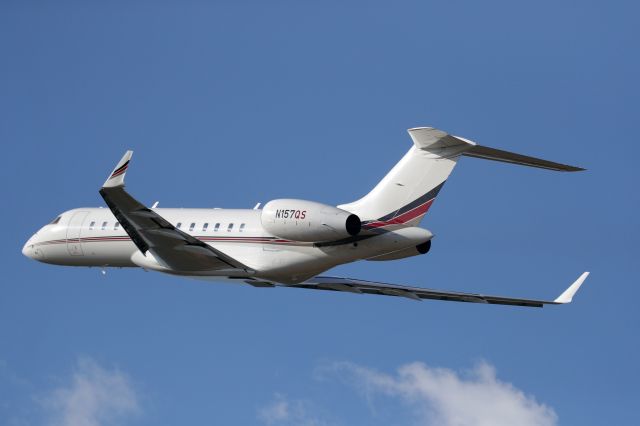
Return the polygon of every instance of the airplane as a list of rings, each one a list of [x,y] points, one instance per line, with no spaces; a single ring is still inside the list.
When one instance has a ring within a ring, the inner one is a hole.
[[[406,154],[369,193],[356,201],[335,206],[299,199],[277,199],[251,209],[206,209],[158,208],[156,203],[150,208],[132,197],[125,189],[124,179],[132,157],[132,151],[127,151],[115,167],[99,191],[108,208],[77,208],[64,212],[39,230],[27,241],[22,250],[25,256],[47,264],[103,268],[110,267],[132,267],[201,280],[238,282],[256,287],[286,287],[402,297],[415,300],[424,299],[531,307],[569,303],[589,274],[585,272],[555,300],[538,300],[440,290],[355,279],[319,275],[335,266],[360,260],[389,261],[425,254],[431,249],[432,232],[418,226],[461,157],[471,157],[564,172],[580,171],[585,169],[478,145],[472,141],[428,126],[408,129],[413,144]]]

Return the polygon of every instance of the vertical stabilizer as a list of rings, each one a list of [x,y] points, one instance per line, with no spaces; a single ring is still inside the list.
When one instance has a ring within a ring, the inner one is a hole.
[[[461,154],[475,146],[475,143],[462,138],[452,136],[442,131],[428,127],[408,129],[414,144],[408,152],[376,186],[373,190],[359,200],[338,207],[356,214],[362,219],[364,227],[373,228],[397,225],[406,226],[416,226],[428,210],[454,167]]]

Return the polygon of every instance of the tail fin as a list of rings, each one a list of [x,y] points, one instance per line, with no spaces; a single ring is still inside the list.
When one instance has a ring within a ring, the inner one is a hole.
[[[392,226],[416,226],[429,209],[461,155],[561,171],[578,171],[583,169],[481,146],[467,139],[450,135],[442,131],[428,127],[421,127],[408,130],[414,144],[408,152],[376,186],[364,197],[354,202],[337,206],[340,208],[356,214],[362,219],[364,228],[374,228]]]
[[[417,225],[426,213],[454,167],[461,154],[476,145],[473,142],[452,136],[442,131],[428,127],[408,129],[414,144],[408,152],[378,184],[371,192],[359,200],[349,204],[342,205],[337,207],[358,214],[366,228],[373,228],[392,225],[401,225],[410,226]]]

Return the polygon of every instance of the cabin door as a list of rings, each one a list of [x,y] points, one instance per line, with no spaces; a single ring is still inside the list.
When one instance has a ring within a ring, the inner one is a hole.
[[[66,238],[67,240],[67,248],[70,255],[77,256],[81,256],[84,254],[82,248],[80,236],[81,236],[82,226],[89,212],[87,211],[78,211],[73,214],[68,225]]]

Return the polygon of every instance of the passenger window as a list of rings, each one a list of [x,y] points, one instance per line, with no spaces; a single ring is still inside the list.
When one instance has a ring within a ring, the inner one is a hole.
[[[209,224],[208,223],[204,223],[203,226],[202,231],[205,232],[206,232]]]
[[[182,224],[183,223],[179,222],[176,224],[176,228],[179,229],[180,229]]]
[[[227,231],[230,232],[232,231],[234,224],[232,223],[231,222],[228,226]]]
[[[189,230],[190,232],[194,230],[195,226],[195,223],[191,223],[190,228],[189,226]]]
[[[95,225],[95,221],[91,221],[89,225],[89,230],[93,230]]]
[[[119,222],[115,222],[114,229],[114,230],[118,230],[118,229],[120,225],[120,224]]]
[[[220,227],[220,223],[216,223],[214,227],[214,232],[217,232],[218,231]]]
[[[245,227],[245,223],[242,223],[239,228],[239,232],[243,232],[243,231]]]
[[[101,230],[105,231],[104,230],[106,229],[107,225],[108,222],[106,221],[105,220],[102,224]]]

